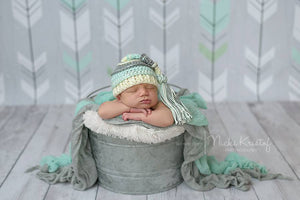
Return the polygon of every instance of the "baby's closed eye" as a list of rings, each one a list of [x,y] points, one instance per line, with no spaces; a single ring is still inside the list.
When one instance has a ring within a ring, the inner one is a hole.
[[[146,86],[146,89],[155,89],[156,87],[152,85],[148,85],[150,86]]]
[[[128,88],[126,92],[132,93],[137,92],[137,88],[129,88],[129,90]]]

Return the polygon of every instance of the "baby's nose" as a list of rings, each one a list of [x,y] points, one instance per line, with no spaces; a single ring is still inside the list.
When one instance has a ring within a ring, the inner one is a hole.
[[[148,93],[148,89],[144,87],[141,87],[140,90],[141,95],[149,94]]]

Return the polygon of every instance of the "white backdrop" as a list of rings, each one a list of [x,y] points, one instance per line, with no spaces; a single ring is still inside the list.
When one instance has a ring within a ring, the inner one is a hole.
[[[0,105],[29,104],[51,104],[74,103],[95,89],[110,84],[109,73],[120,58],[129,53],[146,53],[156,61],[167,75],[170,82],[200,93],[206,101],[253,101],[300,100],[300,0],[139,0],[0,0]]]

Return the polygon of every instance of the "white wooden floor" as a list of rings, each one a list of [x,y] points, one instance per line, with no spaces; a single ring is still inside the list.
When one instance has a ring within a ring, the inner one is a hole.
[[[0,199],[15,200],[19,199],[38,200],[78,199],[83,200],[94,200],[151,199],[155,200],[222,199],[253,199],[266,200],[287,199],[292,200],[299,199],[300,193],[300,155],[300,103],[290,102],[268,102],[255,104],[233,103],[209,104],[205,113],[210,123],[209,127],[215,142],[211,155],[215,155],[219,160],[224,159],[228,152],[235,151],[250,159],[266,165],[266,167],[274,172],[280,172],[294,178],[294,181],[277,180],[261,181],[253,180],[253,185],[249,191],[243,192],[232,188],[228,189],[216,189],[206,192],[193,191],[184,183],[169,191],[151,195],[126,195],[113,193],[96,185],[92,188],[82,192],[73,190],[69,184],[63,184],[49,185],[34,177],[36,172],[25,174],[24,170],[33,165],[37,164],[44,155],[59,155],[67,150],[74,110],[75,106],[30,106],[0,107]]]

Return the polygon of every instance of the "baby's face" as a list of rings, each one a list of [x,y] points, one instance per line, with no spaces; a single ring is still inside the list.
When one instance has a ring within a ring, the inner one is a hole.
[[[156,86],[149,84],[139,84],[129,88],[122,92],[119,96],[120,100],[126,105],[133,108],[151,108],[157,104],[158,102],[158,97],[157,90]]]

